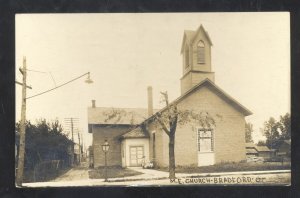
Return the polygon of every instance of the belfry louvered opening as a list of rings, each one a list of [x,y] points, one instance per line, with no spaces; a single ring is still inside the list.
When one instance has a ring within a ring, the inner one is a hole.
[[[200,40],[197,45],[197,62],[200,64],[204,64],[205,62],[205,46],[203,41],[201,40]]]

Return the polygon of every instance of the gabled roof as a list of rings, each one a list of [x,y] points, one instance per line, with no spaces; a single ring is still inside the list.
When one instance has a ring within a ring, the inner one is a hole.
[[[143,131],[142,127],[139,126],[134,129],[122,135],[121,134],[121,138],[125,138],[123,139],[130,138],[145,138],[149,137],[148,133],[144,130]]]
[[[184,30],[184,34],[182,42],[181,53],[183,53],[184,45],[186,40],[189,44],[190,44],[194,42],[194,38],[195,39],[197,34],[201,31],[203,31],[205,36],[206,36],[208,40],[210,45],[212,46],[213,45],[208,33],[207,32],[202,25],[202,23],[196,31],[190,30]]]
[[[213,82],[207,78],[206,79],[202,81],[189,90],[179,97],[173,101],[170,105],[175,104],[185,99],[186,97],[195,92],[195,91],[204,87],[209,87],[213,90],[214,90],[216,94],[217,94],[230,105],[236,109],[240,112],[245,116],[253,115],[252,114],[252,112],[245,107],[233,98],[220,88]],[[165,106],[164,108],[159,111],[155,113],[150,117],[145,120],[146,121],[154,118],[155,114],[157,113],[161,113],[167,109]]]
[[[122,108],[102,107],[89,107],[88,110],[88,124],[94,124],[105,125],[109,124],[120,125],[129,125],[138,124],[145,120],[148,116],[148,110],[145,108]],[[159,110],[154,109],[153,111],[154,113]]]

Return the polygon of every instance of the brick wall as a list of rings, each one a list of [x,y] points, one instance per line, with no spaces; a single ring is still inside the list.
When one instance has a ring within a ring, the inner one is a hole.
[[[246,159],[245,138],[245,120],[243,115],[238,111],[218,96],[209,88],[203,87],[187,97],[178,104],[178,109],[188,109],[200,112],[200,111],[207,112],[214,117],[216,124],[214,131],[214,141],[215,145],[214,150],[216,163],[227,162],[238,162]],[[176,165],[197,165],[198,161],[197,140],[196,127],[201,127],[195,123],[189,123],[183,126],[178,126],[176,133],[175,144],[175,157]],[[159,157],[157,159],[159,164],[168,165],[168,154],[168,138],[164,138],[165,134],[161,136],[157,136],[157,141],[161,141],[164,143],[157,149],[163,149],[160,152],[164,154],[163,159]]]
[[[160,129],[159,124],[152,124],[154,123],[150,124],[149,129],[150,137],[149,142],[150,150],[149,148],[150,159],[154,160],[155,164],[158,166],[163,167],[168,165],[168,159],[169,161],[168,155],[169,157],[168,150],[168,141],[168,137],[162,129]],[[155,152],[155,157],[154,159],[153,150],[153,133],[155,130],[155,148],[154,146]]]
[[[102,146],[100,146],[104,143],[105,139],[107,139],[110,146],[109,150],[107,154],[107,162],[109,166],[113,166],[116,165],[121,166],[122,164],[121,151],[121,143],[119,139],[119,136],[125,133],[129,130],[130,126],[113,126],[115,127],[109,126],[95,126],[95,124],[92,128],[93,136],[93,140],[94,162],[94,167],[103,166],[104,166],[105,162],[105,158],[104,153],[102,150]]]

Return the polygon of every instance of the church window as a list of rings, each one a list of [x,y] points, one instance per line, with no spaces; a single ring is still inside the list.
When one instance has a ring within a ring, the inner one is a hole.
[[[211,129],[198,128],[197,131],[197,142],[198,152],[213,152],[214,148],[213,130]]]
[[[185,66],[188,67],[189,65],[189,48],[190,47],[186,46],[185,55]]]
[[[205,46],[203,41],[201,39],[198,43],[197,48],[197,62],[201,64],[205,63]]]

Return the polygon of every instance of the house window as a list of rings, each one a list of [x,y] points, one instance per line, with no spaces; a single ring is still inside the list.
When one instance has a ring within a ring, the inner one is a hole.
[[[197,48],[197,62],[200,64],[204,64],[205,62],[205,47],[204,42],[200,40],[198,43]]]
[[[197,140],[198,152],[213,152],[214,148],[213,135],[213,130],[211,129],[198,128],[197,131]]]
[[[189,48],[190,47],[186,46],[185,55],[185,66],[188,67],[189,65]]]

